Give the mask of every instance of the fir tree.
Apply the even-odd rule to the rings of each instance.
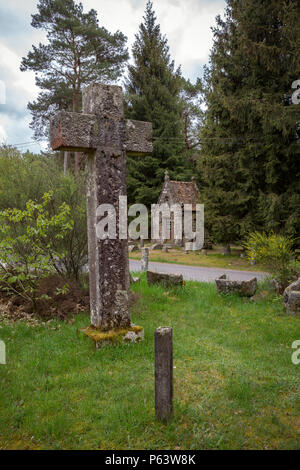
[[[143,22],[140,26],[132,51],[134,63],[128,67],[128,79],[126,83],[127,99],[127,114],[129,118],[145,121],[151,121],[153,125],[153,154],[142,159],[128,158],[127,166],[128,170],[128,193],[130,202],[139,202],[148,205],[157,201],[162,185],[165,170],[168,169],[173,179],[184,179],[191,176],[192,172],[184,156],[185,145],[182,130],[180,91],[182,86],[182,81],[180,68],[175,70],[174,62],[171,60],[166,37],[161,34],[160,26],[157,22],[152,2],[148,1]]]
[[[299,236],[300,210],[300,148],[297,130],[300,119],[300,106],[290,105],[291,85],[300,75],[299,47],[300,29],[300,2],[281,0],[270,0],[267,5],[261,0],[228,0],[225,19],[217,18],[217,26],[214,30],[214,44],[205,77],[205,90],[207,109],[204,125],[201,135],[202,143],[200,167],[206,202],[206,219],[216,240],[227,243],[241,239],[249,230],[260,229],[283,231],[292,236]]]
[[[182,78],[182,85],[180,94],[182,107],[181,118],[183,125],[183,133],[185,145],[185,150],[192,156],[193,152],[200,149],[200,133],[203,123],[204,112],[201,107],[203,100],[203,86],[200,78],[197,79],[195,84],[193,84],[188,80]]]

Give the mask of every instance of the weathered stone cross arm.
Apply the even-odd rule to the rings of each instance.
[[[98,149],[100,141],[103,146],[107,143],[103,129],[99,129],[98,120],[96,115],[67,112],[60,112],[51,120],[50,135],[51,146],[53,150],[57,150],[79,152],[92,152]],[[146,155],[152,152],[152,123],[133,120],[124,120],[121,123],[123,127],[121,134],[123,134],[123,150],[128,155]]]

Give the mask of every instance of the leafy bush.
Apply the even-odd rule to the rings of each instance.
[[[28,201],[24,210],[16,209],[6,209],[0,213],[0,280],[1,288],[9,294],[15,294],[32,303],[33,310],[35,310],[38,298],[36,293],[40,282],[43,278],[47,277],[55,271],[62,274],[60,261],[64,254],[56,249],[56,243],[64,238],[73,228],[73,223],[70,217],[70,209],[64,202],[59,208],[55,215],[50,215],[48,209],[53,193],[44,193],[41,204]]]
[[[66,202],[70,208],[70,216],[72,220],[72,229],[66,233],[63,239],[56,240],[56,250],[62,253],[61,262],[68,277],[72,277],[78,280],[84,268],[88,261],[88,250],[87,227],[86,207],[85,186],[85,175],[78,175],[76,178],[70,174],[65,175],[60,174],[56,182],[52,205],[52,214],[56,214],[57,208]]]
[[[254,232],[249,235],[248,240],[243,244],[246,251],[246,255],[249,261],[257,261],[261,263],[270,271],[277,283],[279,292],[282,292],[295,278],[295,273],[297,272],[299,263],[293,261],[294,254],[293,249],[294,241],[290,238],[280,235],[272,233],[268,235],[265,233]]]
[[[43,194],[54,189],[52,183],[53,179],[57,179],[58,175],[61,171],[54,158],[48,158],[44,156],[35,155],[30,153],[21,154],[18,150],[12,147],[0,147],[0,210],[4,210],[10,208],[24,209],[28,200],[42,202]]]
[[[53,196],[49,202],[47,209],[52,217],[58,214],[60,206],[65,203],[69,206],[72,223],[72,229],[68,231],[62,239],[54,239],[55,251],[63,254],[60,261],[63,269],[67,276],[78,279],[88,259],[87,225],[86,218],[85,174],[75,176],[71,174],[64,175],[61,161],[53,156],[46,156],[34,155],[28,152],[23,155],[15,148],[5,146],[0,148],[0,210],[15,208],[23,211],[26,207],[27,201],[31,200],[41,204],[45,193],[52,192]]]

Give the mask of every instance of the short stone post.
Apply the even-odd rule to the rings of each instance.
[[[147,272],[148,271],[149,257],[149,249],[147,248],[142,248],[141,264],[141,268],[143,272]]]
[[[169,327],[158,327],[155,332],[155,404],[156,418],[161,421],[169,421],[173,415],[173,336],[173,330]]]

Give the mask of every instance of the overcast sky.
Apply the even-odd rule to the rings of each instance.
[[[33,45],[45,40],[42,32],[31,27],[31,14],[36,12],[37,0],[0,0],[0,143],[4,142],[11,144],[31,143],[18,147],[22,150],[28,149],[38,152],[40,148],[39,144],[33,144],[32,131],[28,128],[31,117],[26,104],[36,98],[38,91],[35,85],[34,74],[30,72],[20,72],[19,68],[22,57],[26,55]],[[212,33],[210,29],[215,23],[215,17],[224,12],[225,0],[153,0],[154,7],[162,33],[166,35],[169,43],[171,56],[177,66],[181,65],[184,76],[195,82],[196,76],[202,76],[203,66],[208,62],[209,52],[212,45]],[[93,8],[97,11],[101,26],[105,27],[112,33],[118,30],[122,31],[128,38],[129,53],[145,10],[146,0],[81,0],[86,11]],[[3,105],[4,85],[6,98]]]

